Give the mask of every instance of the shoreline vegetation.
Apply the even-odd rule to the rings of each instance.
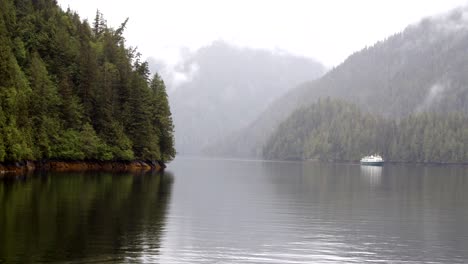
[[[59,170],[134,169],[152,169],[161,167],[175,157],[174,140],[174,128],[165,85],[158,73],[151,75],[147,61],[142,60],[136,48],[127,46],[123,35],[128,19],[117,28],[109,27],[102,14],[98,10],[93,21],[82,20],[77,13],[69,9],[65,11],[60,8],[55,0],[31,1],[0,0],[0,171],[20,171],[34,168]]]

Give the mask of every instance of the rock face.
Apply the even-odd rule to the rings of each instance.
[[[64,172],[81,171],[137,171],[160,170],[164,169],[166,167],[164,163],[159,161],[23,161],[9,164],[0,164],[0,176],[11,174],[16,175],[35,170],[47,170]]]

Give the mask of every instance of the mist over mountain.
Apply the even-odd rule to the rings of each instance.
[[[185,53],[182,62],[175,66],[172,71],[163,71],[165,65],[161,64],[157,65],[157,61],[150,61],[150,66],[157,67],[165,79],[168,86],[171,108],[175,125],[176,148],[179,153],[186,154],[199,154],[207,146],[246,126],[258,117],[272,101],[283,95],[290,89],[305,81],[320,77],[326,71],[323,65],[309,58],[299,57],[284,53],[236,47],[221,41],[217,41],[192,53]]]
[[[365,112],[397,120],[413,114],[424,112],[449,113],[453,112],[468,113],[468,48],[468,8],[459,8],[447,14],[425,19],[417,24],[409,26],[403,31],[351,55],[342,64],[331,70],[320,79],[299,86],[271,104],[260,117],[245,129],[229,137],[220,144],[210,148],[213,154],[229,156],[259,157],[266,142],[281,122],[287,118],[294,110],[311,105],[320,98],[329,97],[347,101],[355,104]]]

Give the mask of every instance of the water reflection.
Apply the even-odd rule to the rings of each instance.
[[[382,172],[382,167],[380,166],[375,166],[361,165],[360,167],[361,171],[361,175],[363,179],[367,181],[372,185],[374,186],[379,184],[381,180]]]
[[[172,177],[151,175],[71,174],[46,175],[0,183],[0,262],[39,262],[76,260],[80,262],[169,263],[419,263],[468,263],[468,191],[468,166],[454,166],[386,165],[382,168],[363,168],[355,164],[232,161],[178,159],[168,166],[177,179],[173,184]]]
[[[148,250],[155,252],[159,249],[161,236],[164,231],[167,206],[170,196],[173,178],[170,174],[159,175],[153,174],[71,173],[46,173],[24,178],[20,177],[3,179],[0,183],[0,262],[19,263],[49,262],[71,260],[78,260],[82,262],[111,262],[130,261],[138,258]]]
[[[145,261],[160,263],[423,263],[467,263],[468,229],[464,223],[468,220],[467,193],[468,181],[466,168],[454,169],[450,167],[386,166],[382,168],[361,169],[359,165],[349,164],[274,162],[261,162],[210,160],[178,160],[170,166],[177,176],[166,234],[159,255],[146,254]]]

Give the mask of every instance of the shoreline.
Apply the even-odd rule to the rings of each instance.
[[[407,161],[384,161],[382,167],[386,164],[399,165],[404,165],[435,166],[468,166],[468,162],[429,162]],[[356,160],[324,160],[312,159],[309,159],[305,160],[297,160],[300,162],[315,162],[328,163],[343,164],[362,165],[359,160],[355,161]]]
[[[252,158],[230,157],[221,156],[217,157],[209,156],[182,155],[178,155],[177,159],[202,160],[209,160],[232,161],[255,162],[269,162],[292,163],[315,162],[327,163],[342,164],[349,164],[360,165],[360,160],[331,160],[309,159],[266,159],[251,157]],[[468,162],[437,162],[433,161],[429,162],[405,161],[390,160],[388,161],[384,161],[384,164],[391,164],[396,165],[400,164],[415,165],[421,165],[442,166],[447,165],[468,166]]]
[[[7,163],[0,163],[0,177],[8,175],[16,175],[34,171],[38,171],[42,170],[49,171],[68,172],[91,171],[116,171],[120,172],[131,171],[148,171],[153,170],[160,171],[167,167],[162,161],[145,161],[141,160],[127,161],[99,161],[97,160],[81,161],[51,160],[47,160],[45,161],[23,161]]]

